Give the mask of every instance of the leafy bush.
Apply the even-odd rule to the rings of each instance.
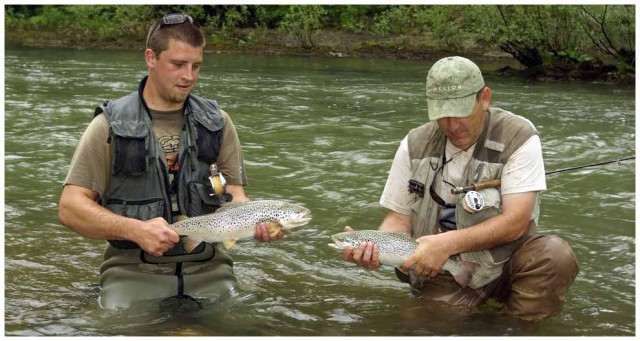
[[[280,23],[280,30],[293,34],[303,48],[311,48],[315,46],[315,38],[322,25],[322,19],[326,13],[324,6],[313,5],[294,5],[289,7],[289,9]]]
[[[87,42],[116,41],[122,38],[142,40],[150,26],[161,16],[173,12],[188,13],[200,22],[210,39],[226,41],[257,41],[256,34],[237,29],[254,28],[278,29],[282,33],[294,36],[301,47],[313,48],[320,30],[329,29],[358,34],[392,36],[386,44],[392,44],[398,48],[413,47],[412,42],[429,40],[428,45],[442,51],[461,53],[469,50],[469,45],[500,49],[510,54],[527,68],[556,63],[583,63],[603,57],[614,59],[619,69],[635,71],[635,5],[364,5],[119,5],[5,5],[5,33],[12,29],[38,31],[46,30]]]

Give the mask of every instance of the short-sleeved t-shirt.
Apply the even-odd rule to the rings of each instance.
[[[504,166],[501,179],[501,195],[546,190],[546,182],[544,165],[542,155],[541,143],[538,135],[534,135],[515,151]],[[408,192],[408,183],[411,178],[411,162],[409,154],[408,141],[406,136],[401,142],[393,161],[380,201],[382,206],[401,214],[411,215],[411,207],[414,202],[414,196]],[[455,195],[450,193],[451,185],[457,186],[465,186],[470,184],[462,184],[463,174],[466,167],[473,154],[475,144],[465,151],[457,148],[448,139],[445,148],[445,158],[448,162],[443,169],[442,178],[450,184],[443,181],[434,181],[434,189],[438,195],[442,197],[445,202],[455,204]]]
[[[101,198],[108,187],[111,162],[111,148],[107,141],[109,133],[109,124],[103,113],[94,118],[85,131],[79,142],[71,162],[70,167],[64,185],[71,184],[80,186],[96,192]],[[225,111],[219,110],[224,120],[223,133],[220,150],[217,160],[217,164],[228,184],[241,185],[246,185],[247,181],[239,138],[231,119]],[[154,134],[164,149],[168,167],[176,171],[179,149],[179,138],[184,116],[182,110],[174,111],[159,111],[151,110]]]

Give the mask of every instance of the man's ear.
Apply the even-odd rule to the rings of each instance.
[[[485,87],[481,95],[481,100],[483,108],[484,111],[488,110],[490,106],[492,92],[490,88],[489,87]]]
[[[147,65],[148,68],[153,68],[157,59],[156,58],[155,53],[150,49],[146,49],[145,52],[145,61]]]

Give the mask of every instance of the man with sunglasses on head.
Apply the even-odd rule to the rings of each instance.
[[[492,91],[485,84],[480,69],[471,61],[462,57],[447,57],[436,62],[428,72],[426,86],[428,113],[430,122],[410,131],[397,150],[380,202],[388,211],[378,230],[405,233],[417,239],[419,245],[416,252],[395,272],[401,280],[410,283],[412,290],[426,301],[438,301],[453,305],[475,308],[492,297],[503,303],[503,313],[526,320],[540,320],[561,311],[568,290],[579,270],[575,255],[567,242],[555,236],[535,235],[539,215],[540,191],[546,190],[545,173],[539,136],[533,124],[525,118],[490,105]],[[357,249],[349,248],[344,251],[343,259],[374,270],[380,266],[377,244],[363,242]],[[466,285],[458,283],[450,273],[442,270],[445,262],[451,258],[470,269],[472,276]],[[501,181],[499,186],[454,195],[452,189],[497,179]]]
[[[227,202],[249,201],[243,189],[247,182],[240,143],[232,121],[216,102],[190,93],[198,80],[206,40],[201,29],[190,15],[170,14],[162,18],[149,29],[144,55],[149,74],[140,81],[137,91],[119,99],[104,103],[96,109],[94,118],[80,140],[71,163],[59,204],[60,222],[84,237],[108,241],[100,271],[100,305],[106,308],[128,307],[138,300],[183,297],[191,298],[206,297],[215,298],[227,295],[236,285],[231,258],[216,244],[202,243],[191,252],[186,252],[179,236],[167,225],[185,216],[195,216],[213,212]],[[267,231],[268,222],[257,225],[256,240],[271,241],[282,237],[282,232],[271,238]],[[226,179],[226,186],[216,189],[213,177]]]

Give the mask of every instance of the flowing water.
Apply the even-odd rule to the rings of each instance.
[[[408,287],[397,280],[391,268],[369,271],[344,262],[339,253],[327,246],[330,236],[348,225],[360,229],[376,229],[386,211],[378,203],[396,147],[408,130],[427,121],[423,81],[432,62],[365,59],[219,55],[207,54],[196,93],[216,100],[231,116],[241,139],[249,180],[246,192],[254,199],[282,199],[305,205],[313,212],[313,221],[282,240],[270,244],[242,240],[231,251],[240,288],[232,297],[198,305],[188,302],[142,302],[129,310],[109,311],[98,306],[98,271],[105,242],[85,239],[57,223],[57,205],[71,156],[98,103],[132,93],[146,71],[142,52],[23,48],[9,46],[5,52],[5,155],[4,306],[6,335],[261,335],[308,336],[363,335],[413,336],[454,335],[635,335],[636,327],[635,161],[589,168],[547,176],[548,191],[543,194],[539,233],[559,235],[571,243],[582,268],[568,295],[561,314],[537,323],[526,323],[501,316],[488,305],[466,315],[427,306],[409,293]],[[531,83],[487,74],[486,81],[493,89],[494,105],[528,117],[541,131],[546,171],[635,155],[635,89],[597,83]],[[480,64],[483,69],[495,69],[501,65]]]

